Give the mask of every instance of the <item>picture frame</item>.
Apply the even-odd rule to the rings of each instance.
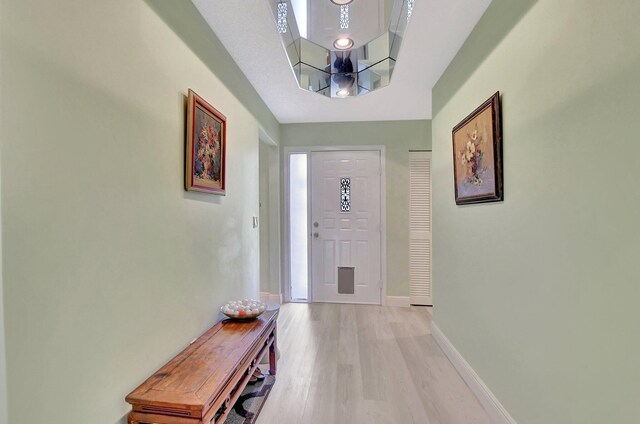
[[[187,103],[187,128],[185,158],[185,190],[190,191],[202,192],[220,195],[226,195],[225,177],[226,171],[226,117],[214,107],[189,88]]]
[[[455,199],[457,205],[504,201],[503,187],[502,136],[500,91],[498,91],[452,129]]]

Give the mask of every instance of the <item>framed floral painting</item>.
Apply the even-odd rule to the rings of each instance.
[[[452,132],[453,147],[455,199],[457,205],[499,201],[503,200],[502,142],[501,125],[500,93],[497,92],[455,127]]]
[[[226,141],[226,117],[193,91],[189,90],[188,94],[186,152],[185,157],[186,162],[185,171],[185,187],[187,191],[195,191],[225,195],[225,177],[226,165],[225,161]]]

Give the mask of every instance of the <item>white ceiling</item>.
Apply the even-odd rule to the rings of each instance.
[[[416,0],[411,22],[405,36],[390,85],[360,97],[352,98],[329,98],[299,88],[279,38],[267,0],[191,0],[195,5],[280,123],[315,122],[372,121],[418,119],[430,119],[432,115],[431,90],[472,30],[492,0]]]

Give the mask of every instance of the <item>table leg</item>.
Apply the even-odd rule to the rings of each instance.
[[[274,328],[273,333],[273,341],[269,348],[269,364],[270,368],[269,371],[271,375],[276,375],[277,367],[277,328]]]

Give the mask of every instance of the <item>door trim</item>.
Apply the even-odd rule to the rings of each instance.
[[[305,153],[309,155],[313,152],[344,151],[376,151],[380,153],[380,164],[381,170],[380,187],[381,193],[380,216],[382,229],[380,247],[381,269],[382,289],[380,293],[380,305],[386,306],[387,282],[387,227],[386,204],[387,197],[386,184],[386,147],[382,145],[360,145],[356,146],[346,145],[338,146],[286,146],[283,150],[283,177],[282,181],[284,197],[283,230],[282,238],[284,246],[284,294],[285,302],[291,302],[290,260],[291,256],[289,236],[290,232],[289,205],[290,201],[289,182],[289,155],[297,153]],[[313,303],[311,285],[311,269],[309,265],[308,272],[307,303]],[[310,161],[308,155],[307,182],[307,190],[310,194],[311,176],[311,170]],[[307,223],[311,222],[311,210],[310,206],[311,196],[308,196]],[[308,264],[311,264],[311,253],[309,247],[307,252]],[[307,234],[310,247],[309,230]]]
[[[279,189],[281,169],[280,168],[280,154],[278,145],[260,128],[259,136],[260,152],[267,154],[267,165],[265,170],[259,168],[259,174],[265,171],[268,175],[268,183],[269,190],[266,210],[261,204],[258,212],[259,216],[265,210],[268,220],[266,221],[259,217],[258,229],[260,234],[259,239],[262,235],[266,235],[267,241],[267,262],[269,270],[268,281],[268,293],[280,299],[270,301],[282,304],[282,285],[281,278],[282,258],[281,253],[282,249],[281,236],[281,215],[280,211],[281,203],[281,193]],[[266,234],[261,233],[263,227],[267,227]],[[263,252],[261,250],[260,257],[260,261],[262,261]],[[259,277],[262,282],[262,270]],[[266,289],[261,286],[261,290]],[[260,242],[262,248],[262,239]]]

